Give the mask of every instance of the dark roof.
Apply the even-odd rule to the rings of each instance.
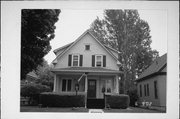
[[[120,73],[122,73],[118,70],[114,70],[100,67],[70,67],[66,68],[61,68],[53,69],[50,71],[55,72],[72,72],[76,73],[74,72],[83,73],[87,72],[90,73],[117,73],[115,74]]]
[[[166,73],[167,58],[167,54],[164,54],[164,55],[156,59],[152,64],[153,65],[151,65],[138,77],[137,81],[142,80],[140,79],[145,79],[145,78],[154,74],[163,73],[163,74]]]

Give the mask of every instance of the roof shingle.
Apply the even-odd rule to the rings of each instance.
[[[166,72],[167,57],[167,53],[162,56],[156,59],[152,64],[153,65],[151,65],[138,77],[137,81],[141,79],[146,77],[155,73],[162,72]]]

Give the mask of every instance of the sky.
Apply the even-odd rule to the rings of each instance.
[[[56,58],[55,54],[52,52],[56,49],[74,41],[89,28],[90,28],[91,23],[98,17],[101,19],[103,18],[103,10],[79,10],[65,9],[61,9],[61,13],[60,13],[58,22],[55,24],[56,28],[55,33],[55,38],[51,40],[50,44],[51,44],[52,49],[51,50],[44,58],[47,60],[49,64]],[[142,19],[148,22],[151,31],[150,33],[152,42],[151,45],[152,49],[154,49],[158,51],[160,56],[166,53],[167,53],[167,14],[165,10],[138,10],[141,19]]]

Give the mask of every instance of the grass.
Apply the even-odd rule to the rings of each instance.
[[[38,106],[21,106],[20,111],[23,112],[88,112],[88,109],[82,108],[61,108],[55,107],[45,108],[47,107],[43,108],[39,108]]]
[[[104,112],[107,113],[164,113],[161,111],[153,110],[149,109],[145,109],[136,107],[130,107],[126,109],[104,109]]]
[[[89,109],[83,108],[84,107],[78,108],[60,108],[56,107],[44,108],[40,108],[37,106],[21,106],[20,111],[23,112],[70,112],[74,113],[72,112],[78,113],[76,112],[83,113],[88,113]],[[126,109],[104,109],[102,110],[106,113],[162,113],[162,112],[155,110],[146,109],[133,107],[130,107]]]

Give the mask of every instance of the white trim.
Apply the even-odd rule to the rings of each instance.
[[[79,67],[80,63],[80,54],[72,54],[72,61],[71,62],[72,66],[70,67]],[[76,66],[73,65],[74,57],[74,56],[78,56],[78,65]]]
[[[103,55],[95,55],[95,67],[103,67]],[[96,64],[97,62],[97,56],[101,56],[101,66],[97,66]]]

